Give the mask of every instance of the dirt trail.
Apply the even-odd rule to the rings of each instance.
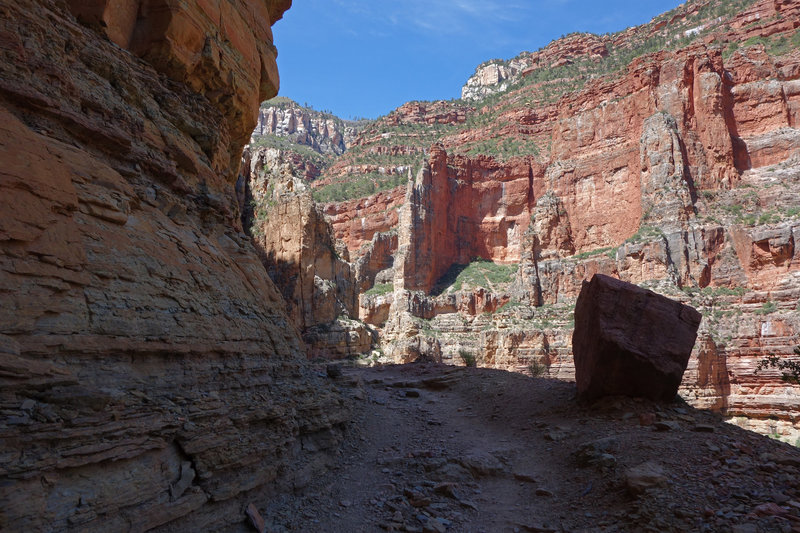
[[[338,466],[303,489],[302,493],[276,501],[261,510],[271,531],[369,532],[376,531],[442,532],[563,531],[712,531],[746,533],[800,530],[800,450],[726,424],[717,416],[680,403],[665,405],[625,398],[607,399],[588,407],[574,401],[574,384],[493,370],[416,364],[365,369],[346,369],[337,382],[356,399],[358,412],[348,434]]]

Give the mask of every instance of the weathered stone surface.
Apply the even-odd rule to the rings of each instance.
[[[551,190],[537,199],[530,230],[533,236],[533,253],[537,261],[543,260],[552,257],[566,257],[574,254],[575,248],[572,239],[572,232],[568,217],[561,201]]]
[[[669,481],[663,467],[659,464],[653,461],[648,461],[637,466],[629,468],[625,473],[625,480],[627,489],[634,495],[639,495],[649,490],[666,487]]]
[[[462,88],[462,100],[479,100],[487,96],[504,91],[517,79],[531,74],[537,70],[544,68],[554,68],[569,64],[575,59],[587,56],[598,60],[608,55],[606,38],[590,34],[574,34],[554,41],[544,48],[536,52],[527,52],[507,62],[500,63],[492,61],[480,65]]]
[[[409,102],[401,106],[389,114],[386,118],[387,123],[392,125],[407,124],[456,124],[465,122],[468,112],[473,111],[472,107],[466,105],[460,104],[453,105],[449,102],[443,101],[436,101],[432,102]]]
[[[441,145],[431,147],[431,155],[407,190],[406,200],[400,213],[398,236],[398,250],[395,261],[395,287],[429,292],[440,277],[454,264],[467,264],[478,256],[500,262],[519,261],[521,237],[530,222],[532,205],[529,184],[532,171],[530,159],[515,160],[514,164],[502,164],[489,157],[472,160],[458,156],[450,157]]]
[[[701,318],[700,314],[692,308],[647,290],[597,273],[589,282],[585,282],[577,301],[575,311],[575,330],[573,334],[573,352],[575,360],[575,374],[579,397],[590,400],[607,395],[639,396],[657,400],[670,401],[674,399],[693,348]]]
[[[363,252],[355,262],[356,275],[356,282],[361,292],[366,291],[377,283],[393,283],[393,276],[394,255],[398,247],[398,236],[395,230],[383,233],[376,233]]]
[[[392,231],[396,233],[399,209],[404,202],[406,187],[402,186],[388,191],[381,192],[369,197],[346,201],[326,204],[322,206],[325,214],[331,221],[336,239],[343,242],[347,247],[353,257],[357,256],[376,235]],[[389,253],[392,254],[397,250],[396,237],[394,245]]]
[[[643,218],[647,223],[658,223],[660,228],[665,229],[682,226],[694,213],[690,187],[694,186],[686,170],[686,164],[676,122],[671,116],[665,113],[657,113],[643,122],[640,147],[642,206]]]
[[[240,204],[243,212],[243,223],[248,229],[266,270],[286,301],[288,313],[309,347],[309,356],[316,358],[342,358],[364,353],[371,349],[374,335],[365,324],[358,322],[356,270],[348,260],[348,250],[343,246],[337,246],[330,224],[312,198],[311,191],[304,181],[294,175],[295,171],[283,153],[275,149],[259,148],[252,153],[246,150],[243,160],[245,190]]]
[[[354,126],[334,117],[329,114],[302,107],[297,103],[284,98],[282,102],[271,105],[267,102],[260,108],[256,127],[252,135],[257,142],[259,136],[270,135],[287,138],[294,143],[309,147],[320,154],[333,154],[340,155],[345,152],[354,139],[357,131]]]
[[[240,149],[246,143],[255,124],[255,111],[264,97],[278,93],[279,79],[276,63],[276,50],[272,43],[271,27],[291,4],[291,0],[250,1],[246,0],[195,2],[185,3],[173,0],[143,3],[136,1],[98,0],[83,2],[69,1],[69,7],[79,20],[104,33],[115,43],[141,57],[158,71],[187,86],[193,91],[204,95],[228,120],[229,130],[222,133],[226,160],[217,163],[227,167],[227,178],[232,178],[237,169]]]
[[[23,0],[0,5],[0,295],[0,529],[11,531],[192,531],[225,529],[244,522],[244,505],[277,490],[301,486],[330,459],[349,414],[349,406],[329,383],[305,364],[303,344],[285,312],[285,304],[241,229],[233,184],[242,147],[253,128],[258,102],[278,89],[270,26],[291,2],[257,1],[64,2]]]

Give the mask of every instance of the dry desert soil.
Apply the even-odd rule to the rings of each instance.
[[[697,410],[681,402],[662,404],[633,398],[606,398],[589,405],[577,402],[574,383],[493,370],[418,363],[370,368],[346,368],[334,378],[341,389],[356,400],[356,412],[334,469],[297,492],[258,508],[270,532],[299,531],[342,532],[402,531],[415,532],[656,532],[679,531],[752,533],[761,532],[800,532],[800,449],[727,424],[718,414]]]

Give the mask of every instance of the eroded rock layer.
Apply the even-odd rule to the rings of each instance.
[[[348,123],[328,113],[319,112],[312,109],[302,107],[298,104],[286,98],[279,97],[263,103],[259,111],[257,124],[253,134],[254,140],[266,135],[286,138],[293,143],[307,147],[322,154],[342,155],[353,141],[357,132],[356,124]]]
[[[336,244],[330,224],[312,198],[311,190],[303,180],[296,177],[296,170],[282,151],[263,148],[245,150],[242,179],[245,183],[245,192],[242,203],[243,223],[249,232],[266,270],[286,301],[288,314],[308,345],[311,358],[342,358],[371,351],[373,341],[371,331],[364,324],[352,319],[359,317],[356,305],[358,292],[355,280],[356,269],[350,262],[347,247]]]
[[[270,27],[291,3],[287,1],[242,1],[68,2],[21,0],[0,5],[0,158],[3,162],[0,184],[0,410],[0,529],[12,531],[164,531],[215,530],[243,521],[245,504],[278,488],[302,485],[323,465],[349,412],[338,393],[304,366],[305,351],[285,311],[285,305],[240,226],[234,183],[242,147],[255,126],[258,103],[277,91],[278,80]]]
[[[335,230],[355,256],[374,255],[374,236],[397,234],[397,247],[377,254],[393,261],[373,280],[358,280],[370,289],[360,297],[361,318],[380,327],[384,351],[399,362],[423,357],[461,364],[474,359],[480,365],[536,372],[541,365],[553,376],[571,379],[574,371],[571,358],[572,310],[582,282],[598,272],[636,283],[699,308],[705,316],[681,391],[684,397],[701,406],[722,409],[732,417],[748,416],[752,425],[796,439],[799,407],[796,393],[771,370],[756,372],[758,362],[770,354],[789,357],[800,339],[797,239],[800,191],[800,136],[796,86],[800,75],[800,20],[797,3],[763,1],[736,4],[692,2],[653,22],[665,36],[665,50],[642,55],[609,73],[598,69],[620,49],[643,48],[641,28],[618,34],[608,57],[593,39],[573,36],[553,44],[535,57],[548,58],[526,74],[516,62],[481,66],[496,87],[481,94],[482,83],[467,84],[475,109],[465,108],[465,118],[441,111],[437,136],[418,106],[400,108],[365,131],[346,161],[336,162],[328,172],[354,172],[358,154],[369,150],[386,155],[379,160],[386,170],[396,168],[413,152],[421,154],[401,203],[386,193],[326,204]],[[560,79],[537,78],[547,65],[566,76]],[[577,79],[581,72],[601,72],[587,81]],[[776,430],[769,417],[778,417],[783,425]]]

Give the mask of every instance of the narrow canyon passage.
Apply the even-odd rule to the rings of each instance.
[[[336,90],[309,58],[285,61],[298,42],[271,30],[293,4],[289,0],[0,0],[0,532],[251,532],[247,511],[267,522],[259,531],[346,532],[617,531],[800,532],[800,449],[737,428],[698,408],[722,408],[742,425],[800,445],[800,394],[773,369],[755,372],[766,355],[795,362],[800,326],[800,0],[692,0],[621,31],[594,36],[575,26],[547,45],[526,22],[510,59],[468,59],[476,68],[455,100],[421,101],[434,79],[457,65],[397,26],[391,46],[415,45],[403,56],[434,61],[436,76],[400,72],[388,54],[366,63],[369,41],[359,42],[351,69],[338,40],[330,39],[312,55],[347,78],[349,90]],[[575,402],[574,305],[584,281],[599,273],[638,285],[697,308],[704,316],[681,394],[692,406],[612,398],[590,405]],[[386,103],[382,117],[345,119],[294,101],[285,64],[314,75],[312,87],[338,98],[373,86],[353,84],[354,71],[379,81],[379,66],[392,86],[427,90]],[[341,2],[321,2],[295,34],[306,44],[347,19]],[[354,37],[373,39],[370,24],[355,24]],[[337,17],[321,17],[319,5],[335,6]],[[470,44],[487,41],[485,32],[469,32]],[[287,19],[313,2],[296,2]],[[387,92],[366,89],[364,100]]]
[[[783,517],[767,516],[772,503],[799,502],[799,450],[729,425],[715,415],[680,404],[659,404],[633,399],[607,399],[593,405],[576,404],[574,384],[499,371],[418,363],[410,365],[347,370],[335,381],[344,392],[353,396],[359,407],[336,467],[294,495],[286,495],[261,510],[270,531],[448,531],[731,531],[798,531],[800,505]]]

